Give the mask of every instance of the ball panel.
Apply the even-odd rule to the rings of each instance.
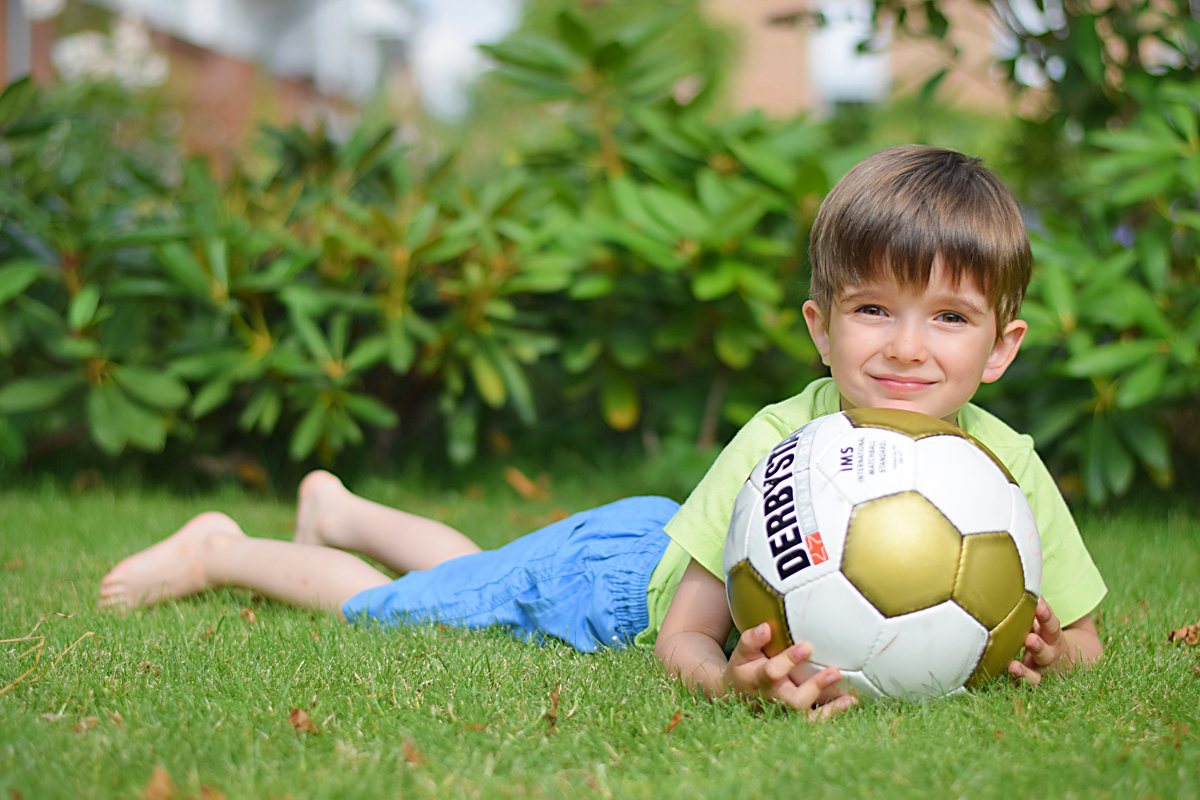
[[[811,470],[810,475],[810,492],[815,517],[816,529],[820,534],[827,554],[831,563],[840,567],[843,559],[846,536],[854,505],[831,483],[821,474]]]
[[[961,554],[962,536],[928,500],[914,492],[903,492],[859,504],[853,510],[849,525],[842,569],[847,577],[871,603],[887,617],[899,616],[932,606],[949,599],[953,591]]]
[[[974,619],[954,603],[948,602],[913,613],[884,621],[877,651],[868,659],[863,672],[889,696],[908,698],[922,698],[942,695],[960,687],[976,667],[988,641],[988,632]]]
[[[1012,496],[1013,516],[1008,527],[1021,558],[1024,574],[1026,591],[1036,596],[1041,595],[1041,587],[1043,563],[1039,531],[1031,508],[1023,492],[1015,484],[1009,488]]]
[[[947,436],[927,437],[916,444],[917,465],[915,488],[926,497],[964,534],[1005,529],[1011,518],[1011,498],[1006,477],[996,466],[992,458],[960,436]]]
[[[943,420],[915,412],[895,409],[857,408],[843,412],[855,427],[875,427],[894,431],[915,439],[919,439],[929,436],[960,433],[958,428]]]
[[[877,700],[885,697],[884,692],[871,681],[869,677],[860,671],[850,670],[843,670],[838,686],[843,692],[852,693],[861,699],[868,700]]]
[[[912,489],[915,484],[915,441],[905,435],[877,428],[855,428],[828,444],[823,450],[815,451],[811,469],[822,474],[851,502],[858,503],[878,497]]]
[[[1009,662],[1016,658],[1020,651],[1026,636],[1030,631],[1037,604],[1036,596],[1025,593],[1009,616],[991,631],[986,649],[978,666],[967,681],[965,686],[972,688],[986,684],[1005,672]]]
[[[976,534],[964,537],[961,562],[953,596],[955,601],[990,630],[1005,620],[1024,594],[1024,578],[1020,556],[1012,538],[1006,531]]]
[[[813,648],[812,660],[845,669],[860,669],[873,648],[883,620],[882,615],[839,573],[826,576],[800,590],[788,593],[784,599],[785,617],[796,641],[808,641]]]
[[[783,598],[770,587],[748,561],[742,560],[727,573],[726,590],[733,621],[740,632],[766,621],[771,623],[772,635],[764,651],[769,656],[777,655],[793,643],[786,621]]]
[[[748,538],[755,529],[755,510],[759,503],[759,491],[753,483],[746,481],[736,496],[723,552],[723,571],[727,574],[734,565],[748,556]]]

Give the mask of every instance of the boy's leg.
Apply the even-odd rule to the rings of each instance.
[[[299,488],[295,541],[303,544],[329,546],[364,554],[399,573],[424,570],[456,557],[479,552],[480,548],[463,534],[443,523],[383,505],[352,494],[332,473],[315,471],[305,477]]]
[[[389,583],[391,579],[353,555],[324,547],[283,541],[247,537],[231,518],[218,512],[207,512],[192,519],[170,537],[118,563],[101,581],[100,605],[133,607],[152,604],[222,586],[246,587],[270,598],[296,606],[329,610],[340,614],[344,602],[362,590]]]

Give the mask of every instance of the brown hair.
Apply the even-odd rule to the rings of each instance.
[[[928,283],[935,257],[940,255],[953,283],[968,278],[978,286],[995,310],[1000,331],[1017,316],[1030,276],[1032,261],[1027,233],[1016,202],[1005,186],[978,159],[940,148],[910,145],[882,150],[859,163],[838,182],[821,204],[810,239],[811,280],[810,295],[825,315],[841,289],[868,282],[887,270],[901,285],[923,289]]]

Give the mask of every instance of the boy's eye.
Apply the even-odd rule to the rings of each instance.
[[[856,313],[871,315],[883,315],[886,313],[883,308],[877,305],[865,304],[859,306],[855,309]]]
[[[938,318],[944,322],[955,324],[961,324],[967,322],[967,318],[963,315],[955,312],[943,312]]]

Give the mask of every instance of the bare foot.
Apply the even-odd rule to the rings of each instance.
[[[100,605],[104,607],[129,607],[146,606],[199,592],[209,587],[205,577],[203,558],[204,549],[230,537],[245,537],[243,531],[230,517],[218,512],[206,512],[195,517],[166,539],[121,561],[102,579],[100,587]]]
[[[339,547],[339,543],[335,525],[331,523],[335,507],[341,499],[349,494],[340,480],[331,473],[321,470],[316,470],[305,476],[299,485],[296,526],[294,542],[306,544]]]

